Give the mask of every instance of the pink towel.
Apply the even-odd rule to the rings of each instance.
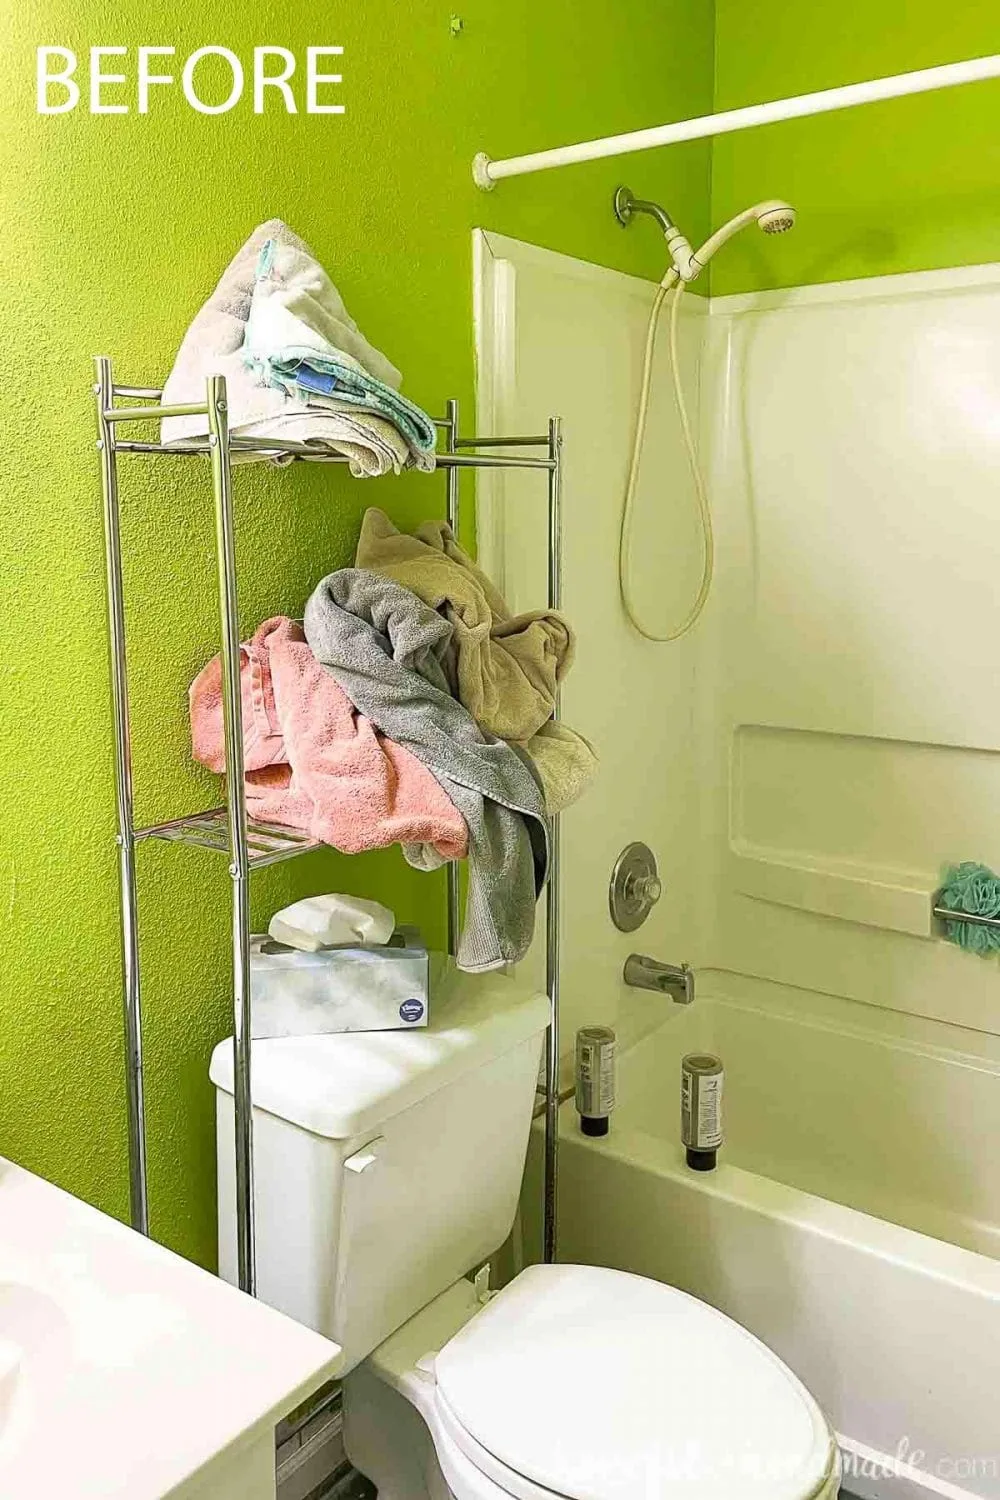
[[[443,861],[464,858],[468,850],[468,831],[464,820],[431,772],[407,750],[381,735],[370,721],[358,713],[332,675],[316,660],[299,625],[283,616],[262,623],[251,640],[241,646],[241,679],[247,807],[250,819],[298,827],[344,852],[356,853],[397,843],[427,843]],[[193,758],[215,772],[225,771],[221,660],[215,656],[193,681],[189,693]]]

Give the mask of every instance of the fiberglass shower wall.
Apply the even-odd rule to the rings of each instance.
[[[717,574],[706,614],[686,640],[663,646],[640,641],[626,624],[617,595],[617,535],[652,284],[486,234],[479,238],[478,325],[480,426],[533,431],[552,409],[565,420],[564,604],[580,635],[579,659],[564,688],[564,718],[594,741],[603,762],[594,790],[564,817],[563,1059],[579,1023],[613,1022],[628,1036],[663,1017],[664,999],[624,988],[620,967],[631,950],[701,966],[700,984],[830,1025],[886,1031],[919,1045],[955,1047],[991,1062],[1000,1052],[1000,991],[995,967],[931,937],[930,898],[944,862],[977,858],[1000,869],[1000,696],[995,689],[996,599],[1000,574],[1000,365],[1000,273],[984,267],[725,299],[686,298],[682,346],[685,381],[694,389],[717,536]],[[662,327],[633,544],[640,609],[659,626],[677,619],[697,588],[700,555],[695,500],[671,400]],[[484,475],[479,488],[480,553],[516,609],[545,598],[545,514],[529,478]],[[650,843],[660,860],[664,898],[638,933],[619,935],[607,916],[607,880],[618,851],[633,838]]]
[[[749,1000],[814,1009],[832,1020],[992,1056],[1000,1033],[1000,991],[996,967],[931,938],[930,898],[943,864],[970,858],[1000,868],[1000,693],[997,689],[997,599],[1000,588],[1000,270],[984,266],[713,300],[702,392],[702,437],[719,540],[717,585],[699,641],[702,824],[712,849],[706,884],[707,963],[744,980]]]
[[[618,527],[641,370],[643,342],[655,284],[490,234],[477,241],[478,283],[479,427],[507,433],[536,430],[550,412],[560,413],[564,422],[563,605],[578,634],[577,660],[564,685],[563,717],[593,742],[602,760],[598,779],[580,803],[563,815],[562,1057],[572,1057],[574,1032],[583,1023],[617,1023],[625,1036],[661,1021],[668,999],[623,987],[621,975],[625,957],[634,950],[675,962],[698,962],[699,767],[695,733],[697,635],[667,647],[644,642],[627,623],[618,600],[617,561]],[[686,613],[700,580],[701,554],[693,489],[670,391],[664,318],[635,523],[635,580],[638,605],[658,626],[674,623]],[[483,473],[477,487],[480,558],[516,610],[536,607],[545,598],[546,524],[544,496],[531,476]],[[657,854],[665,894],[640,932],[617,933],[608,914],[608,881],[617,855],[632,840],[646,841]],[[693,413],[697,412],[697,373],[707,317],[705,299],[689,295],[682,322],[682,352]],[[545,973],[540,939],[532,956],[532,974],[540,983]]]

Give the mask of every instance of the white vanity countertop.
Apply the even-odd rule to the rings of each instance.
[[[268,1429],[338,1369],[339,1347],[12,1163],[0,1158],[0,1495],[16,1500],[160,1500],[218,1456]]]

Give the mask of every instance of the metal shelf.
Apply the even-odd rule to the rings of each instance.
[[[133,836],[136,842],[151,839],[182,843],[228,855],[232,852],[227,808],[222,807],[134,830]],[[249,864],[251,868],[262,868],[325,846],[302,830],[248,819],[246,824]]]
[[[239,1287],[255,1294],[249,949],[249,876],[251,872],[321,846],[303,831],[249,820],[245,803],[239,629],[232,488],[233,457],[252,452],[274,460],[345,464],[345,457],[302,443],[281,444],[229,434],[226,383],[220,375],[207,379],[205,402],[165,407],[160,389],[114,383],[111,360],[97,357],[93,390],[102,482],[115,758],[122,935],[131,1222],[138,1231],[149,1234],[142,1044],[142,1023],[135,853],[138,845],[153,839],[185,844],[227,856],[232,884],[235,1162]],[[226,806],[144,827],[135,825],[118,477],[119,455],[146,455],[160,458],[209,457],[215,513],[225,740]],[[435,465],[446,473],[448,521],[458,528],[459,474],[462,469],[521,469],[545,472],[548,507],[548,608],[559,607],[561,590],[561,423],[552,417],[545,433],[521,437],[460,437],[457,402],[447,402],[447,416],[435,422],[445,441]],[[546,896],[546,969],[551,1008],[545,1055],[545,1122],[544,1256],[555,1259],[558,1118],[560,861],[558,817],[551,820],[551,861]],[[205,415],[209,435],[174,444],[126,439],[118,435],[123,425],[185,415]],[[458,870],[448,867],[448,950],[455,952],[458,932]],[[513,449],[540,448],[543,455],[527,455]]]
[[[349,461],[342,455],[302,443],[288,443],[278,446],[266,439],[233,437],[230,441],[231,453],[256,452],[279,466],[295,460],[321,464],[346,465]],[[435,468],[444,470],[468,468],[512,468],[550,470],[553,466],[550,460],[528,456],[503,457],[480,453],[475,455],[464,453],[436,453]],[[162,454],[181,457],[211,455],[212,449],[209,440],[195,440],[169,444],[134,441],[117,442],[116,448],[119,453],[146,454]],[[494,446],[475,440],[475,446]]]

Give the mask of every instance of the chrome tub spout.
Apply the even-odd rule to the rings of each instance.
[[[692,1003],[695,997],[695,976],[693,971],[686,963],[679,966],[663,963],[650,956],[632,953],[625,961],[623,975],[625,983],[630,986],[671,995],[675,1002],[684,1005]]]

